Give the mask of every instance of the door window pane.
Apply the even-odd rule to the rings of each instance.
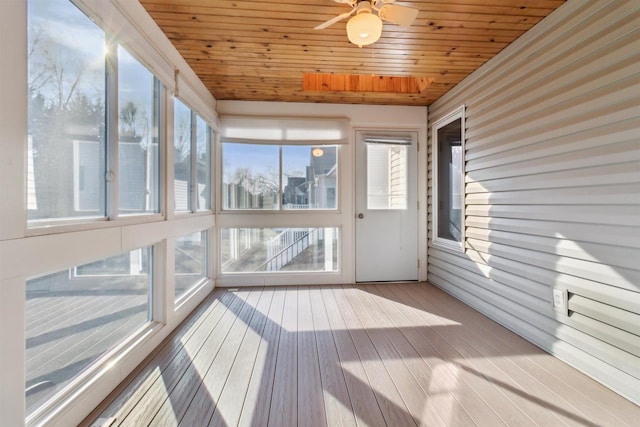
[[[408,146],[396,144],[367,143],[367,208],[373,210],[380,209],[407,209],[407,176],[408,172],[407,161]]]
[[[337,146],[299,146],[282,146],[282,187],[283,209],[337,209]]]
[[[48,220],[75,217],[104,217],[106,213],[105,204],[105,87],[106,73],[104,53],[105,49],[105,33],[68,0],[30,0],[28,4],[28,82],[29,103],[27,177],[28,187],[28,220]]]
[[[201,117],[197,116],[197,139],[196,143],[197,151],[197,210],[211,210],[211,129]]]
[[[222,273],[275,272],[338,271],[338,232],[337,228],[230,228],[221,230]]]
[[[119,214],[155,213],[160,211],[159,191],[160,173],[160,158],[158,134],[159,120],[159,83],[152,74],[123,48],[118,46],[118,102],[119,144],[118,148],[119,188]]]
[[[278,196],[279,192],[279,146],[248,144],[224,143],[222,155],[223,165],[222,204],[224,209],[258,209],[271,210],[279,208]]]
[[[26,402],[27,414],[59,392],[103,355],[115,347],[151,320],[152,248],[147,247],[45,276],[26,281]]]
[[[191,211],[190,197],[191,175],[191,135],[192,131],[191,114],[191,110],[177,98],[174,101],[174,189],[175,211]]]
[[[175,299],[177,300],[187,292],[207,278],[207,231],[202,231],[178,238],[175,244]]]

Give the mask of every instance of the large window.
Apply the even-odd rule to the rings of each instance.
[[[337,163],[337,146],[285,145],[249,144],[224,142],[222,146],[223,173],[222,194],[222,207],[227,210],[242,209],[283,210],[292,209],[337,209],[337,184],[338,180]]]
[[[63,389],[107,353],[133,334],[151,320],[152,248],[147,247],[26,281],[26,409],[28,414]]]
[[[28,218],[31,226],[66,219],[83,220],[101,218],[116,219],[119,215],[160,213],[160,146],[159,133],[161,85],[153,75],[121,46],[106,41],[105,32],[68,0],[29,0],[28,5],[28,55],[29,129],[27,157]]]
[[[119,45],[118,50],[118,112],[119,134],[118,158],[119,181],[119,209],[121,214],[148,213],[160,213],[160,172],[159,127],[160,83],[149,71]]]
[[[221,230],[222,273],[274,272],[303,272],[338,271],[338,228],[226,228]]]
[[[433,135],[434,192],[433,203],[434,220],[433,229],[433,239],[434,243],[462,250],[464,250],[464,115],[464,106],[433,124]]]
[[[176,212],[185,212],[208,211],[212,210],[211,199],[212,189],[211,185],[212,167],[211,157],[212,153],[212,143],[213,137],[211,128],[205,121],[177,98],[174,101],[174,207]]]
[[[28,4],[28,92],[29,96],[28,203],[28,220],[51,220],[73,217],[102,217],[106,216],[105,193],[106,151],[105,128],[106,94],[105,33],[71,3],[66,0],[30,0]]]
[[[208,234],[206,230],[188,235],[176,239],[175,248],[175,300],[178,300],[208,277],[207,266],[207,238]]]

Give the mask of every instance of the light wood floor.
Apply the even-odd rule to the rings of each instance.
[[[546,353],[429,284],[388,284],[384,285],[232,289],[215,291],[174,335],[115,394],[95,411],[86,424],[136,426],[237,426],[368,426],[472,426],[638,425],[640,408]]]

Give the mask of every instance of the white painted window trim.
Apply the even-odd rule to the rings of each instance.
[[[281,208],[277,210],[227,210],[222,208],[222,193],[220,189],[223,181],[222,162],[222,143],[227,141],[220,134],[216,134],[213,156],[215,160],[214,171],[215,175],[214,184],[215,191],[216,221],[215,245],[213,251],[216,286],[284,285],[344,283],[352,279],[346,276],[352,267],[345,265],[346,259],[343,205],[347,204],[347,197],[351,197],[351,192],[346,183],[346,175],[350,173],[351,148],[349,144],[338,144],[328,142],[324,145],[334,145],[338,148],[336,161],[338,171],[336,209],[285,210]],[[284,272],[269,273],[261,272],[245,272],[223,273],[221,257],[221,232],[223,228],[277,228],[280,227],[334,227],[338,229],[338,271]],[[270,145],[280,146],[293,145],[283,141],[275,141]],[[309,145],[323,145],[310,142]]]
[[[160,134],[164,141],[160,158],[160,213],[124,216],[112,221],[106,217],[39,222],[35,228],[27,227],[27,103],[26,90],[27,62],[24,53],[27,49],[27,0],[8,1],[0,17],[0,23],[16,37],[0,42],[7,57],[16,59],[0,66],[6,81],[5,100],[0,117],[5,138],[0,143],[0,187],[4,197],[0,207],[0,326],[0,335],[7,351],[0,352],[0,363],[11,368],[3,372],[0,394],[0,410],[7,425],[41,424],[76,425],[123,380],[200,303],[214,287],[214,270],[211,264],[209,279],[174,312],[173,299],[165,297],[173,290],[173,266],[167,248],[175,236],[206,229],[210,230],[210,242],[214,241],[215,219],[212,211],[201,212],[182,218],[175,218],[171,209],[173,173],[170,167],[173,158],[169,143],[173,135],[172,113],[169,102],[175,89],[173,81],[174,71],[180,69],[194,91],[189,98],[213,129],[217,129],[217,115],[213,98],[139,3],[126,0],[72,0],[75,4],[104,30],[117,28],[118,41],[162,82]],[[88,376],[78,377],[75,388],[57,400],[53,411],[36,409],[38,421],[25,420],[24,372],[25,364],[24,328],[25,280],[148,245],[154,246],[153,295],[154,322],[146,325],[114,349],[107,359],[91,368]],[[163,59],[169,63],[170,79],[157,74]]]
[[[183,104],[190,110],[190,178],[188,200],[188,210],[184,211],[175,211],[175,194],[172,194],[172,212],[174,216],[197,215],[211,215],[214,211],[214,193],[213,189],[216,183],[214,170],[216,166],[214,162],[215,143],[217,133],[215,129],[204,116],[200,115],[188,102],[174,95],[171,99],[171,103],[173,111],[171,117],[171,127],[172,131],[168,151],[174,152],[175,146],[175,139],[174,134],[175,128],[173,123],[175,108],[175,100],[179,100]],[[198,199],[197,136],[198,127],[197,122],[198,116],[206,125],[207,138],[209,146],[209,164],[211,168],[209,178],[209,209],[197,209]],[[173,176],[170,183],[172,191],[175,190]],[[175,168],[173,155],[170,167]]]
[[[433,194],[432,201],[432,213],[431,240],[433,245],[461,252],[465,252],[465,180],[466,172],[465,168],[466,158],[465,153],[466,149],[465,138],[466,140],[465,129],[465,105],[462,105],[433,123],[431,135],[432,143],[432,190]],[[461,205],[461,241],[458,242],[442,238],[437,236],[438,222],[439,189],[438,176],[438,130],[457,119],[461,119],[461,146],[462,154],[460,199]]]

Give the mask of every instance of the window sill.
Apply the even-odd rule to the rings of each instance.
[[[40,225],[30,227],[28,222],[24,237],[30,237],[79,231],[117,227],[158,222],[165,220],[164,215],[160,214],[141,214],[139,215],[130,215],[111,220],[105,218],[87,219],[86,221],[66,220],[41,222]]]
[[[431,239],[431,246],[437,248],[446,249],[458,252],[463,253],[465,252],[464,248],[464,244],[461,242],[450,240],[444,239],[437,237]]]

